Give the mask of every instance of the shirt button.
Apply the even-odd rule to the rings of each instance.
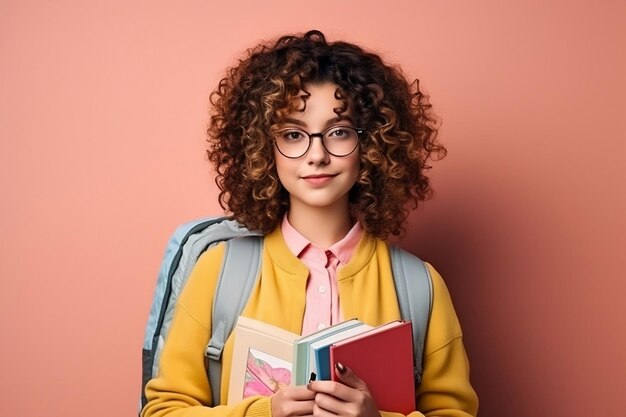
[[[326,292],[327,290],[328,289],[324,286],[320,286],[318,289],[318,292],[322,294]]]
[[[321,323],[319,324],[318,324],[317,328],[318,330],[322,330],[327,327],[325,324]]]

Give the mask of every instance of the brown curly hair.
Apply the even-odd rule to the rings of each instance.
[[[331,82],[338,86],[337,97],[350,105],[355,125],[366,130],[360,141],[360,172],[357,182],[350,193],[351,210],[368,233],[381,238],[402,233],[409,211],[433,194],[426,172],[430,167],[427,161],[444,158],[446,150],[437,140],[437,119],[432,113],[427,96],[420,91],[418,79],[410,84],[400,70],[385,64],[377,54],[365,51],[356,45],[341,41],[328,43],[321,31],[313,30],[302,35],[284,36],[274,42],[261,44],[247,51],[247,56],[229,70],[211,96],[212,109],[208,130],[208,157],[217,170],[216,183],[221,191],[219,197],[220,205],[231,212],[233,217],[248,228],[266,233],[274,229],[288,209],[289,196],[279,181],[275,166],[272,127],[297,108],[300,94],[311,84]]]

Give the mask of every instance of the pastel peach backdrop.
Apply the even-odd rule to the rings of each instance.
[[[227,67],[255,42],[288,32],[319,28],[332,40],[345,39],[364,45],[403,67],[408,77],[418,77],[442,119],[441,137],[450,154],[431,171],[437,196],[414,214],[402,245],[435,264],[445,277],[457,305],[472,366],[472,379],[481,398],[481,416],[623,416],[626,373],[625,233],[626,5],[623,1],[555,1],[533,2],[473,1],[225,1],[1,1],[0,6],[0,280],[0,415],[16,417],[135,416],[140,382],[140,347],[159,262],[168,235],[179,222],[221,212],[204,154],[208,96]]]

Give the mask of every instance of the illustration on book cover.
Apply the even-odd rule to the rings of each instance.
[[[247,359],[243,398],[255,395],[262,395],[267,396],[271,395],[281,388],[289,386],[291,381],[291,364],[287,361],[281,359],[249,347]]]

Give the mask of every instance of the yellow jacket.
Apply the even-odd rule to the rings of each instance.
[[[248,397],[235,406],[207,407],[212,401],[205,365],[204,351],[211,334],[211,302],[225,247],[219,244],[201,256],[178,301],[169,335],[162,352],[159,365],[160,374],[146,385],[147,404],[142,411],[143,417],[271,417],[270,397]],[[433,281],[433,308],[426,338],[422,381],[417,390],[417,410],[409,416],[438,416],[463,417],[476,415],[478,404],[477,397],[469,381],[469,366],[462,341],[462,332],[447,289],[439,274],[428,264]],[[264,238],[261,275],[242,314],[278,326],[295,333],[300,334],[305,306],[305,291],[308,271],[304,264],[288,250],[279,228]],[[387,243],[365,234],[348,264],[337,271],[338,287],[343,317],[357,318],[371,325],[377,325],[401,318],[394,287]],[[222,358],[223,367],[219,403],[225,405],[228,392],[233,344],[232,336],[226,343]],[[384,417],[400,416],[396,413],[381,412]]]

